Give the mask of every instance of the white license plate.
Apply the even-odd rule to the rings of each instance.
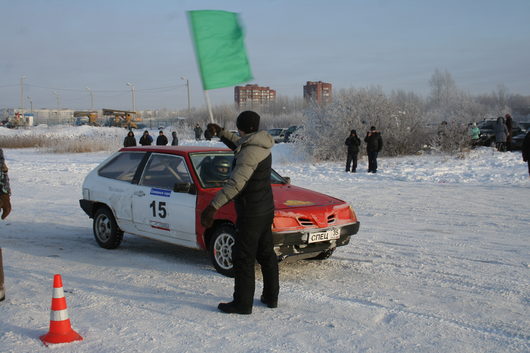
[[[334,228],[323,232],[319,232],[309,233],[308,239],[308,243],[312,243],[326,241],[332,240],[341,238],[340,237],[340,229]]]

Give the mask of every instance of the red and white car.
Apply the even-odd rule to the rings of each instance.
[[[206,230],[200,223],[200,215],[229,176],[234,154],[229,149],[189,146],[144,146],[123,148],[104,161],[86,176],[83,186],[83,197],[80,201],[80,206],[93,220],[93,230],[96,241],[102,248],[113,249],[120,245],[124,232],[173,244],[208,251],[214,266],[219,273],[232,276],[231,250],[234,241],[236,214],[233,202],[227,204],[216,212],[214,225]],[[291,185],[289,181],[274,171],[270,174],[275,206],[275,215],[272,227],[275,251],[280,260],[290,256],[320,259],[328,258],[338,246],[348,245],[351,236],[358,232],[359,224],[355,213],[349,204],[341,200],[313,191]]]

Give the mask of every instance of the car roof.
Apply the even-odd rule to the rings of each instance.
[[[135,147],[125,147],[120,149],[119,151],[131,151],[154,152],[159,152],[173,154],[185,154],[199,152],[231,152],[231,150],[226,148],[213,147],[199,146],[137,146]]]

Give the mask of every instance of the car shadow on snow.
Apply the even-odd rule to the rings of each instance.
[[[147,262],[152,268],[159,264],[163,270],[186,271],[196,271],[203,268],[216,273],[211,265],[206,252],[200,250],[187,248],[143,238],[126,233],[121,244],[118,248],[110,250],[99,247],[94,238],[91,228],[69,225],[50,223],[36,223],[11,221],[4,224],[2,228],[1,246],[7,249],[11,248],[30,255],[64,259],[68,261],[93,265],[144,269]],[[171,268],[172,264],[176,267]]]

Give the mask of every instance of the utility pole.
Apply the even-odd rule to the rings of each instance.
[[[186,81],[187,91],[187,95],[188,113],[188,118],[191,112],[191,106],[190,95],[190,91],[189,80],[185,77],[180,77],[181,79]]]
[[[59,116],[60,102],[60,98],[59,94],[55,91],[52,91],[52,92],[56,97],[57,106],[56,113],[56,120],[57,118],[56,124],[59,120]]]
[[[132,101],[132,111],[135,112],[136,112],[135,105],[135,85],[129,82],[126,85],[131,87]]]
[[[86,89],[89,93],[91,98],[91,106],[90,110],[93,111],[94,109],[94,96],[92,90],[88,87],[86,87]]]

